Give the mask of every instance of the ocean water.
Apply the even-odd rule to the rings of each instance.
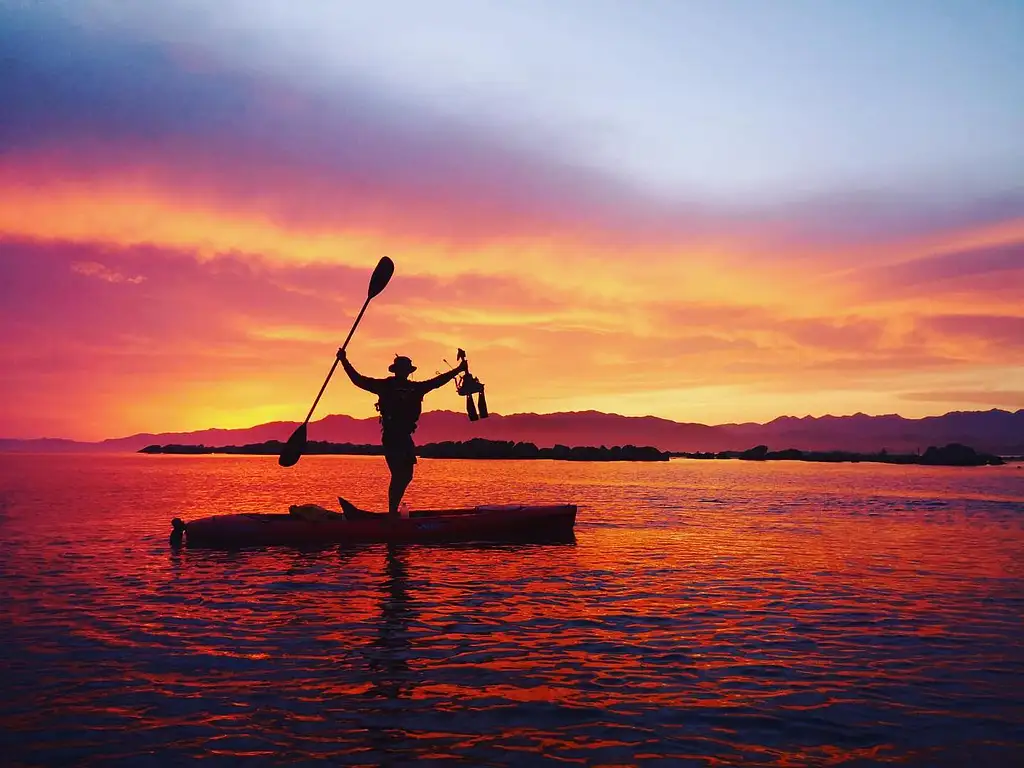
[[[338,493],[366,508],[384,507],[387,471],[377,457],[307,457],[286,471],[272,457],[0,455],[0,751],[5,765],[173,765],[204,757],[204,765],[318,762],[335,765],[555,765],[614,766],[1021,765],[1024,753],[1024,469],[679,461],[651,464],[422,460],[407,500],[414,506],[571,501],[580,505],[575,544],[476,545],[203,551],[169,547],[170,519],[236,511],[285,511],[291,503],[316,502],[336,509]]]

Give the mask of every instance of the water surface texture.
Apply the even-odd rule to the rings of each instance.
[[[568,501],[580,504],[575,544],[502,546],[479,545],[201,551],[169,547],[170,519],[234,511],[285,511],[291,503],[316,502],[336,509],[339,492],[361,506],[380,509],[386,499],[386,469],[377,457],[308,457],[286,471],[272,457],[60,456],[0,455],[0,673],[0,746],[7,765],[169,765],[200,756],[209,764],[314,761],[350,765],[464,764],[469,765],[1013,765],[1024,752],[1024,476],[1021,467],[955,468],[686,461],[650,464],[580,464],[560,462],[422,461],[408,499],[415,506]]]

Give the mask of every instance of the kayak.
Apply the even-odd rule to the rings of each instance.
[[[574,504],[549,505],[524,504],[484,505],[467,508],[414,510],[394,520],[384,513],[361,510],[340,497],[341,514],[315,505],[292,506],[288,513],[244,513],[222,514],[197,519],[187,523],[178,518],[172,520],[172,543],[206,547],[231,547],[281,545],[296,546],[326,544],[486,542],[572,541],[577,508]]]

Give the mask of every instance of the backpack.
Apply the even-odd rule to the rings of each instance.
[[[415,431],[422,408],[422,396],[417,387],[411,382],[403,382],[393,381],[379,396],[376,408],[380,415],[379,420],[383,431],[407,434],[411,434]]]

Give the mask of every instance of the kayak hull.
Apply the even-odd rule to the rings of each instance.
[[[363,512],[342,501],[347,514],[336,514],[312,520],[291,514],[245,513],[215,515],[183,523],[176,518],[174,525],[178,541],[189,546],[227,548],[258,546],[307,546],[329,544],[486,542],[564,542],[573,540],[577,505],[527,505],[485,506],[463,509],[413,511],[408,517],[392,519],[385,514]]]

